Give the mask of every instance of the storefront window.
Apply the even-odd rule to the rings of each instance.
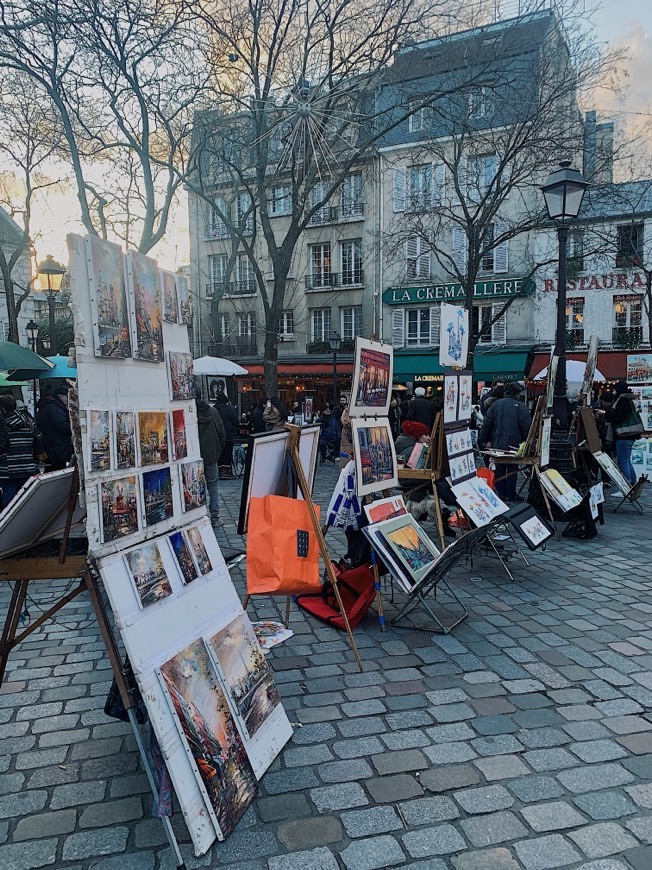
[[[430,343],[430,308],[419,308],[406,310],[407,334],[407,345],[416,346],[422,345],[427,347]]]

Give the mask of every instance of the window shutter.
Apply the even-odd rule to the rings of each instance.
[[[397,308],[392,311],[392,343],[395,348],[402,348],[405,344],[405,311],[401,308]]]
[[[435,165],[434,170],[434,188],[433,205],[442,205],[445,195],[446,171],[444,163]]]
[[[430,278],[430,250],[427,246],[425,241],[421,237],[417,237],[418,247],[418,252],[419,250],[416,266],[416,272],[418,278],[426,279]]]
[[[497,155],[491,155],[485,156],[483,163],[483,171],[484,177],[480,180],[481,186],[481,190],[484,195],[495,179],[497,168]]]
[[[466,276],[467,258],[467,237],[464,229],[460,226],[453,226],[452,251],[452,258],[457,268],[462,276]]]
[[[492,324],[491,335],[492,344],[505,344],[507,339],[506,330],[506,317],[507,313],[506,311]],[[503,301],[492,305],[492,319],[502,310],[505,304]]]
[[[394,212],[404,212],[406,203],[406,166],[394,168],[393,206]]]
[[[509,266],[509,239],[506,239],[494,247],[494,272],[504,274],[508,272]],[[497,223],[495,229],[496,237],[500,237],[507,229],[506,225],[501,223]]]
[[[430,307],[430,347],[438,347],[440,343],[440,331],[441,305]]]
[[[417,235],[411,236],[406,240],[406,274],[408,278],[415,278],[417,274],[419,250],[419,239]]]
[[[456,169],[456,174],[459,187],[465,197],[468,192],[468,161],[466,156],[460,156]],[[460,200],[455,187],[455,179],[453,179],[453,191],[452,198],[453,204],[460,204]]]

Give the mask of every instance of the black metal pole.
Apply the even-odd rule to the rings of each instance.
[[[337,405],[337,352],[335,349],[333,352],[333,386],[332,409],[330,410],[334,411]]]
[[[56,296],[52,291],[48,291],[48,309],[49,321],[50,343],[50,354],[54,356],[57,354],[57,345],[55,329],[55,304]]]
[[[559,248],[557,315],[555,346],[555,354],[558,358],[557,368],[554,391],[553,410],[553,428],[566,432],[569,424],[567,389],[566,354],[566,335],[567,325],[566,302],[567,274],[567,252],[568,228],[567,224],[560,224],[557,229]]]

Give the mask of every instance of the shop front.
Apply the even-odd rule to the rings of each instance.
[[[598,393],[607,385],[612,385],[619,380],[626,380],[628,372],[627,359],[631,352],[616,350],[599,350],[596,365],[597,370],[604,376],[605,381],[596,382],[594,386]],[[528,376],[531,381],[550,364],[550,351],[534,353]],[[575,360],[586,364],[587,351],[577,352],[573,351],[566,354],[568,361]],[[537,381],[528,385],[535,394],[543,392],[546,381]]]

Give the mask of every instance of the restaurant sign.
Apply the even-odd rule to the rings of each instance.
[[[383,303],[390,305],[399,305],[450,302],[455,302],[466,298],[465,290],[461,283],[450,283],[424,286],[390,288],[383,293]],[[479,301],[484,299],[505,298],[529,295],[534,292],[535,284],[531,279],[521,279],[514,278],[497,281],[479,281],[474,283],[473,298]]]

